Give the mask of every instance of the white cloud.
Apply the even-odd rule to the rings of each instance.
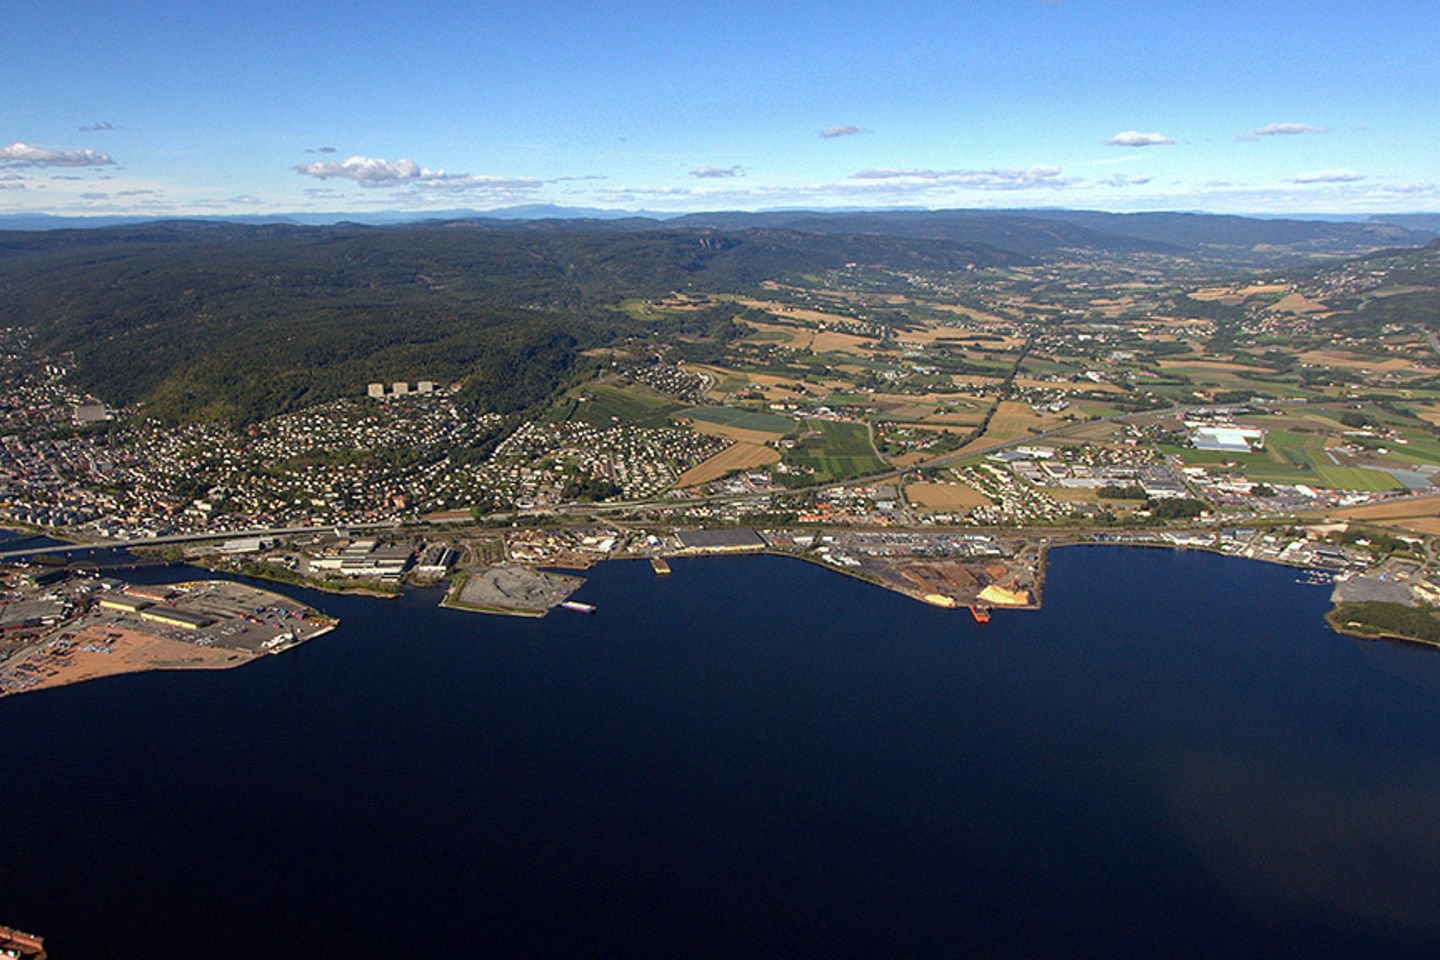
[[[613,197],[639,196],[664,197],[695,196],[695,191],[685,188],[633,187],[623,186],[602,187],[597,192],[603,195]]]
[[[1349,169],[1330,169],[1297,173],[1289,182],[1297,184],[1338,183],[1349,183],[1364,180],[1365,176]]]
[[[481,175],[460,175],[456,174],[422,179],[415,182],[414,187],[418,190],[436,192],[480,191],[509,194],[535,191],[541,189],[545,182],[531,178],[515,178]]]
[[[89,149],[65,150],[53,150],[17,142],[0,148],[0,166],[17,167],[92,167],[110,165],[114,163],[113,159],[107,154]]]
[[[1105,145],[1131,147],[1142,147],[1158,145],[1170,145],[1174,143],[1173,139],[1163,134],[1155,132],[1143,132],[1132,130],[1119,132],[1110,138],[1104,141]]]
[[[820,131],[818,135],[822,139],[831,139],[857,135],[863,132],[861,128],[851,125],[839,125],[830,127]]]
[[[1128,176],[1118,174],[1099,182],[1105,185],[1116,187],[1138,186],[1145,185],[1151,182],[1152,178],[1147,175],[1134,175]]]
[[[737,165],[725,168],[715,167],[701,167],[690,171],[690,175],[697,178],[707,179],[740,177],[745,175],[745,169]]]
[[[78,132],[105,132],[125,129],[124,128],[110,121],[106,120],[87,125],[83,125],[78,128]]]
[[[356,155],[339,162],[320,161],[297,166],[296,171],[302,174],[324,180],[334,178],[349,179],[367,187],[389,187],[412,181],[430,178],[442,178],[446,176],[444,170],[429,170],[408,159],[401,159],[393,162],[377,158],[372,158]]]
[[[1011,190],[1037,188],[1059,188],[1072,185],[1077,182],[1074,178],[1066,178],[1059,167],[1038,165],[1025,168],[1011,169],[963,169],[937,170],[922,168],[868,168],[850,175],[853,180],[920,182],[982,190]]]
[[[448,173],[442,169],[424,168],[412,160],[404,158],[394,161],[356,155],[339,162],[319,161],[295,167],[296,172],[323,180],[334,178],[351,180],[366,188],[390,188],[405,185],[419,189],[453,192],[472,190],[484,190],[500,192],[527,191],[540,188],[543,182],[535,179]]]
[[[1327,133],[1329,128],[1285,121],[1284,123],[1272,123],[1253,131],[1253,135],[1257,137],[1284,135],[1317,134]]]
[[[1409,183],[1403,184],[1386,185],[1380,192],[1398,195],[1433,194],[1440,192],[1440,188],[1434,183]]]

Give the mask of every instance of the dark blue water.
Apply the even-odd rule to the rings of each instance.
[[[436,609],[434,593],[391,602],[306,595],[346,620],[339,632],[231,672],[141,674],[1,700],[0,920],[45,934],[55,958],[649,957],[1416,957],[1434,951],[1440,916],[1440,657],[1418,649],[1350,641],[1325,629],[1326,590],[1297,584],[1287,569],[1195,553],[1079,547],[1054,553],[1042,612],[1000,614],[986,627],[796,561],[773,558],[675,561],[672,578],[656,578],[645,563],[602,564],[578,596],[601,610],[525,622]]]

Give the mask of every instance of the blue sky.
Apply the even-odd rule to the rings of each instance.
[[[489,208],[526,203],[667,211],[791,207],[1067,207],[1285,213],[1438,210],[1440,191],[1440,4],[1429,2],[1107,2],[1095,0],[953,0],[947,3],[722,3],[375,4],[358,2],[78,3],[21,4],[7,14],[0,77],[0,212],[188,214]]]

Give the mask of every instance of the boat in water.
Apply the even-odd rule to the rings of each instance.
[[[970,606],[969,609],[974,620],[978,623],[985,624],[990,622],[990,612],[988,608],[981,606]]]
[[[582,613],[591,614],[595,612],[596,607],[590,604],[571,600],[567,600],[560,603],[559,606],[565,609]]]

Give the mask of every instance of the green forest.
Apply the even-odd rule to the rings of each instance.
[[[508,414],[544,401],[578,377],[582,351],[630,337],[652,337],[670,320],[639,320],[618,307],[623,297],[661,297],[673,291],[724,292],[752,290],[762,279],[834,268],[853,262],[946,269],[1018,260],[1017,255],[961,244],[879,237],[814,236],[770,229],[728,233],[705,229],[637,232],[431,224],[391,228],[249,226],[200,223],[162,223],[100,230],[0,234],[0,295],[11,321],[32,329],[38,351],[73,359],[78,384],[112,404],[144,403],[147,412],[164,420],[219,419],[241,424],[362,390],[366,382],[427,379],[463,384],[462,398],[475,407]],[[705,316],[710,332],[725,335],[728,318]]]

